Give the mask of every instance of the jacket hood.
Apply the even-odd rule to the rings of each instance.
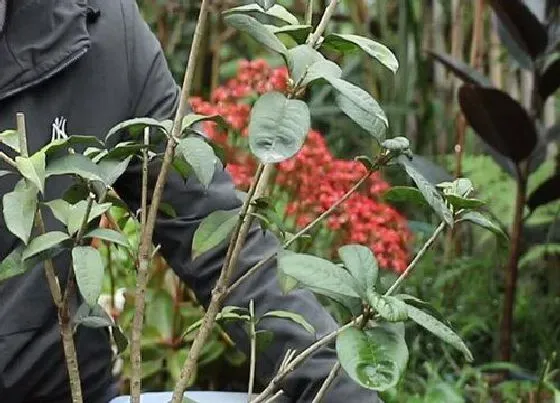
[[[0,101],[49,78],[66,67],[86,52],[90,44],[87,22],[88,8],[86,0],[18,0],[10,2],[7,12],[6,20],[3,32],[0,36]]]

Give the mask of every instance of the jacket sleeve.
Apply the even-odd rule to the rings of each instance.
[[[238,199],[230,177],[222,168],[218,167],[212,183],[207,191],[193,178],[184,181],[177,173],[171,173],[164,191],[164,202],[170,204],[178,214],[176,218],[158,218],[153,242],[160,245],[164,257],[179,277],[189,284],[205,307],[209,302],[211,292],[219,274],[227,247],[225,243],[194,260],[191,256],[191,246],[195,230],[204,218],[214,211],[239,208],[241,203]],[[317,335],[312,335],[290,321],[269,319],[262,322],[262,328],[274,332],[274,341],[268,349],[257,357],[257,375],[260,385],[266,385],[275,373],[287,349],[303,349],[322,335],[336,329],[337,325],[311,292],[300,289],[284,296],[277,283],[275,269],[275,262],[271,262],[237,289],[226,301],[227,305],[246,307],[253,298],[258,315],[273,310],[284,310],[296,312],[304,316],[317,330]],[[177,103],[178,89],[169,71],[158,42],[141,18],[135,5],[130,5],[131,11],[128,24],[132,42],[130,46],[131,81],[136,86],[130,90],[138,97],[131,103],[136,106],[131,114],[135,117],[148,116],[162,119],[172,116]],[[331,346],[318,352],[289,376],[281,386],[289,402],[310,402],[336,361],[336,354]],[[239,260],[236,276],[242,275],[244,271],[279,248],[280,244],[274,236],[254,227],[249,235]],[[324,401],[330,403],[349,401],[354,403],[363,402],[378,402],[376,394],[360,387],[342,373],[331,388],[329,396]],[[138,167],[133,167],[117,182],[117,190],[135,212],[139,208],[141,171]],[[241,326],[234,325],[227,331],[239,347],[245,352],[249,351],[248,338]],[[157,169],[152,169],[153,174],[157,174]]]

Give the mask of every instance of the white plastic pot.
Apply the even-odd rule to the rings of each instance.
[[[247,393],[221,392],[199,392],[193,391],[191,392],[186,392],[185,396],[199,403],[247,403]],[[141,403],[169,403],[172,397],[172,392],[153,392],[151,393],[143,393],[141,399]],[[130,403],[130,396],[122,396],[114,399],[109,403]]]

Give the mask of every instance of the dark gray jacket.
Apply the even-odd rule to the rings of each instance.
[[[103,136],[111,126],[125,119],[149,116],[157,118],[170,118],[176,106],[178,92],[158,43],[142,19],[134,0],[40,0],[18,0],[11,3],[4,32],[0,37],[0,131],[15,127],[15,112],[24,111],[27,118],[30,151],[34,151],[50,141],[52,120],[63,115],[68,121],[67,133]],[[0,285],[0,403],[35,402],[63,402],[68,400],[68,390],[55,312],[41,266]],[[228,175],[222,171],[216,174],[209,191],[205,193],[195,181],[184,182],[177,176],[170,177],[164,200],[172,205],[178,214],[176,219],[159,219],[154,242],[161,244],[163,254],[178,275],[195,289],[202,302],[207,303],[224,256],[224,247],[207,254],[193,262],[190,255],[194,229],[213,210],[237,208],[240,204]],[[272,309],[292,310],[302,314],[323,334],[335,328],[335,323],[310,293],[301,290],[284,297],[277,285],[273,265],[269,265],[238,289],[226,303],[246,307],[250,299],[255,299],[257,311],[262,313]],[[107,402],[110,379],[110,350],[106,331],[80,328],[77,335],[80,365],[87,402]],[[323,349],[289,377],[282,386],[290,402],[309,402],[335,361],[334,349]],[[287,348],[303,348],[315,339],[296,325],[271,320],[265,326],[276,334],[275,343],[258,360],[258,379],[266,385]],[[277,240],[272,236],[256,230],[250,235],[240,261],[241,267],[246,269],[277,248]],[[376,395],[357,386],[342,375],[325,402],[376,402]],[[134,211],[138,206],[140,186],[138,173],[131,169],[116,185],[118,191]],[[2,216],[0,222],[0,259],[5,258],[17,245],[17,241],[7,230]],[[54,183],[47,183],[47,199],[59,198],[69,182],[59,177]],[[242,348],[247,349],[247,339],[241,328],[231,328],[232,337]],[[0,197],[12,189],[15,180],[5,176],[0,182]],[[68,256],[61,256],[55,261],[63,279],[68,266]],[[47,224],[52,230],[57,225],[52,217],[47,217]],[[9,154],[9,149],[0,145],[0,149]]]

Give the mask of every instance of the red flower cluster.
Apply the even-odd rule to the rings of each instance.
[[[217,114],[223,116],[234,131],[222,131],[213,123],[207,123],[205,129],[213,140],[225,147],[228,163],[227,168],[237,186],[246,189],[250,185],[257,163],[247,150],[247,131],[251,106],[258,95],[271,91],[286,91],[288,75],[286,69],[272,69],[262,60],[241,62],[237,77],[214,91],[210,103],[198,98],[191,99],[192,110],[205,115]],[[295,157],[278,164],[274,183],[290,194],[292,202],[288,204],[285,212],[287,216],[295,218],[296,227],[302,228],[329,208],[347,192],[367,171],[359,162],[336,159],[330,152],[322,135],[312,129],[302,149]],[[393,208],[381,201],[380,197],[390,186],[375,172],[360,191],[355,193],[328,218],[326,226],[337,233],[331,251],[341,245],[351,243],[366,245],[375,253],[381,267],[401,272],[405,269],[409,258],[408,246],[411,236],[404,217]]]

